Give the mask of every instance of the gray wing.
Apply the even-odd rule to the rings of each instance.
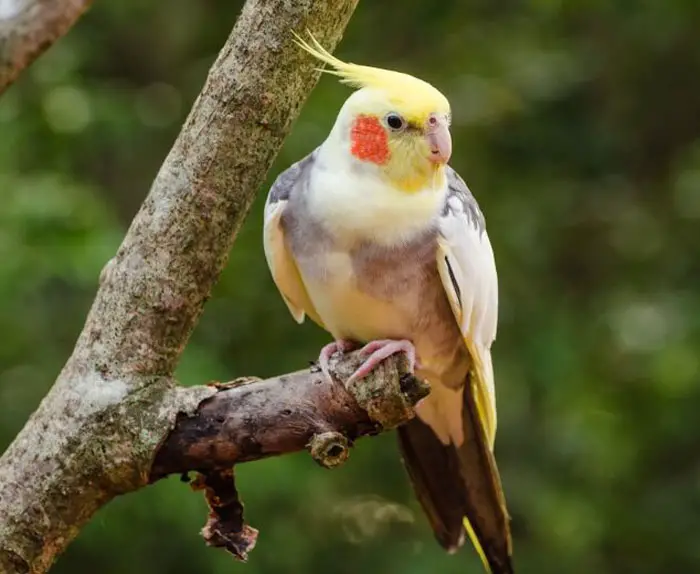
[[[490,350],[491,345],[496,336],[498,308],[498,284],[494,256],[485,226],[484,217],[467,185],[453,169],[448,167],[447,174],[449,188],[445,205],[440,218],[440,231],[437,263],[444,288],[468,350],[473,360],[476,374],[473,381],[473,394],[485,433],[492,448],[495,437],[496,423],[496,409],[494,379]]]
[[[295,191],[301,188],[309,174],[315,160],[315,151],[280,174],[273,184],[268,194],[264,211],[264,235],[263,240],[266,259],[274,281],[295,320],[299,323],[303,322],[306,315],[322,326],[304,285],[296,263],[285,239],[282,218],[291,196]]]

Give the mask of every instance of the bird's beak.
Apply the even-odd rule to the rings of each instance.
[[[451,156],[452,146],[451,137],[448,126],[444,121],[438,120],[434,124],[428,123],[426,130],[426,136],[430,151],[430,161],[437,164],[447,164]]]

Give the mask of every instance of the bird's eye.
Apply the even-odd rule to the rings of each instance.
[[[405,120],[397,113],[392,112],[387,114],[385,118],[386,123],[388,127],[395,131],[402,130],[405,126]]]

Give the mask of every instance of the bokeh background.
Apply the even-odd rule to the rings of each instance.
[[[428,79],[448,94],[454,109],[454,166],[466,178],[486,214],[501,276],[500,334],[494,348],[499,406],[497,452],[513,518],[517,572],[528,574],[700,572],[700,4],[695,0],[539,0],[494,2],[487,0],[361,2],[338,52],[342,58],[406,71]],[[240,3],[223,0],[152,2],[98,2],[79,24],[28,70],[0,101],[0,451],[7,446],[49,387],[70,352],[95,292],[99,271],[118,246],[240,9]],[[261,530],[258,546],[245,566],[204,545],[197,533],[205,519],[205,503],[175,478],[115,501],[98,514],[54,567],[56,574],[323,573],[413,574],[481,572],[471,549],[448,557],[435,544],[413,498],[397,456],[393,435],[359,442],[345,468],[331,472],[320,469],[304,454],[244,465],[237,471],[249,521]],[[288,314],[265,267],[260,237],[263,188],[177,372],[184,385],[251,374],[265,376],[303,367],[329,338],[312,324],[297,326]],[[348,91],[327,76],[313,92],[267,181],[322,141]]]

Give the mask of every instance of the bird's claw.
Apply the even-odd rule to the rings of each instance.
[[[410,371],[414,372],[417,365],[416,353],[414,345],[409,340],[396,340],[387,339],[372,341],[366,345],[359,351],[362,356],[367,356],[367,358],[348,379],[347,385],[365,377],[383,361],[392,355],[400,352],[404,352],[408,358]]]
[[[333,378],[330,372],[330,359],[336,352],[344,353],[351,350],[356,346],[351,342],[346,340],[341,340],[337,341],[334,341],[324,346],[319,355],[318,364],[323,374],[332,382]]]

